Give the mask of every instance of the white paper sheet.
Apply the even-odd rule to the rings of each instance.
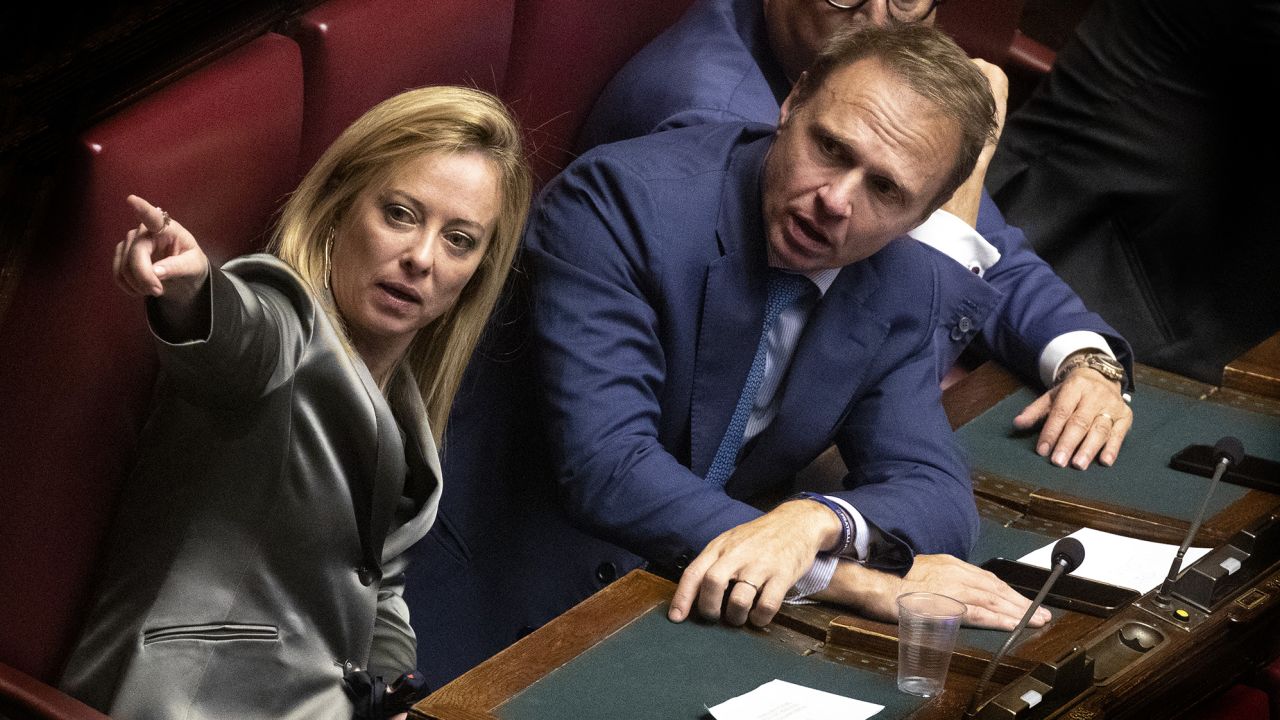
[[[830,693],[775,679],[743,695],[733,698],[708,709],[716,720],[829,720],[834,717],[843,720],[866,720],[882,710],[883,706]]]
[[[1085,546],[1085,561],[1071,574],[1132,589],[1145,594],[1163,582],[1179,546],[1140,540],[1092,529],[1086,528],[1070,534]],[[1052,543],[1022,557],[1020,562],[1044,568],[1050,568]],[[1183,570],[1208,552],[1211,548],[1188,548],[1181,565]]]

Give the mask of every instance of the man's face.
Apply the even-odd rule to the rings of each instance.
[[[773,54],[779,61],[789,79],[793,81],[812,63],[827,41],[839,28],[869,25],[884,26],[891,21],[886,0],[869,0],[856,10],[835,8],[824,0],[763,0],[769,45]],[[922,21],[931,25],[936,14],[931,14]],[[841,0],[841,4],[855,4],[855,0]]]
[[[870,256],[922,221],[941,191],[960,151],[960,130],[955,123],[896,78],[876,59],[865,59],[832,72],[801,107],[791,107],[791,97],[784,103],[777,135],[764,164],[763,211],[770,263],[799,272],[841,267]]]

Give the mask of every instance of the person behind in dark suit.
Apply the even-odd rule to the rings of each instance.
[[[442,87],[408,91],[378,104],[343,132],[287,201],[268,254],[249,255],[215,268],[190,232],[160,209],[133,195],[127,200],[141,222],[117,248],[112,270],[123,292],[144,298],[162,368],[155,407],[140,441],[138,466],[124,489],[100,590],[61,683],[66,692],[117,718],[365,718],[378,698],[354,692],[378,687],[370,678],[394,679],[415,665],[415,641],[402,595],[406,550],[431,528],[442,489],[437,449],[458,384],[509,270],[527,211],[531,185],[518,129],[498,100],[477,90]]]
[[[1280,6],[1273,2],[1202,3],[1189,0],[1097,0],[1058,57],[1050,74],[1011,119],[993,159],[987,185],[1010,220],[1024,227],[1033,246],[1092,305],[1129,338],[1145,363],[1214,384],[1221,382],[1222,366],[1280,328],[1280,243],[1276,242],[1275,198],[1280,194],[1280,141],[1270,103],[1280,90],[1275,58],[1280,51]]]
[[[939,329],[935,342],[939,379],[943,379],[975,336],[981,348],[1021,376],[1044,385],[1046,392],[1014,418],[1014,426],[1027,430],[1044,421],[1035,450],[1057,465],[1085,469],[1097,458],[1103,465],[1113,464],[1133,419],[1122,393],[1132,390],[1132,355],[1126,340],[1095,315],[1073,312],[1080,304],[1073,291],[1031,250],[1020,230],[1008,224],[982,188],[994,143],[981,153],[974,170],[938,210],[909,232],[978,274],[998,293],[996,311],[984,313],[984,323],[965,313]],[[630,60],[601,94],[578,139],[581,151],[605,143],[681,127],[724,121],[775,122],[783,99],[832,34],[841,28],[907,22],[933,24],[937,0],[697,0],[680,20]],[[974,59],[990,83],[1003,117],[1008,82],[999,67]]]
[[[902,235],[939,206],[969,174],[995,129],[995,102],[981,73],[946,35],[926,26],[905,24],[838,35],[784,101],[778,126],[733,123],[696,126],[598,147],[573,163],[541,194],[526,234],[526,253],[533,280],[533,326],[551,444],[566,505],[590,530],[662,566],[684,567],[668,616],[679,622],[692,612],[733,623],[767,624],[786,598],[815,597],[851,606],[877,618],[896,618],[895,597],[911,589],[943,592],[968,603],[967,623],[1011,628],[1029,603],[994,576],[962,561],[977,536],[977,515],[967,470],[941,407],[932,342],[937,326],[990,292],[987,285],[960,265]],[[850,469],[840,493],[800,496],[763,513],[745,500],[787,482],[834,441]]]

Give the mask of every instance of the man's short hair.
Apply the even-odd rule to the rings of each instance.
[[[800,107],[823,85],[832,72],[864,59],[876,59],[893,72],[913,91],[933,104],[939,111],[956,122],[961,133],[960,151],[956,162],[933,206],[938,207],[970,176],[984,146],[997,139],[997,122],[996,105],[985,76],[954,41],[944,33],[930,26],[914,23],[896,23],[883,27],[869,26],[844,29],[832,36],[822,51],[792,91],[791,103],[793,107]]]

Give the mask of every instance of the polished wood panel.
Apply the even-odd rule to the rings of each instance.
[[[1222,383],[1224,387],[1270,398],[1280,399],[1280,331],[1226,366],[1223,371]]]

